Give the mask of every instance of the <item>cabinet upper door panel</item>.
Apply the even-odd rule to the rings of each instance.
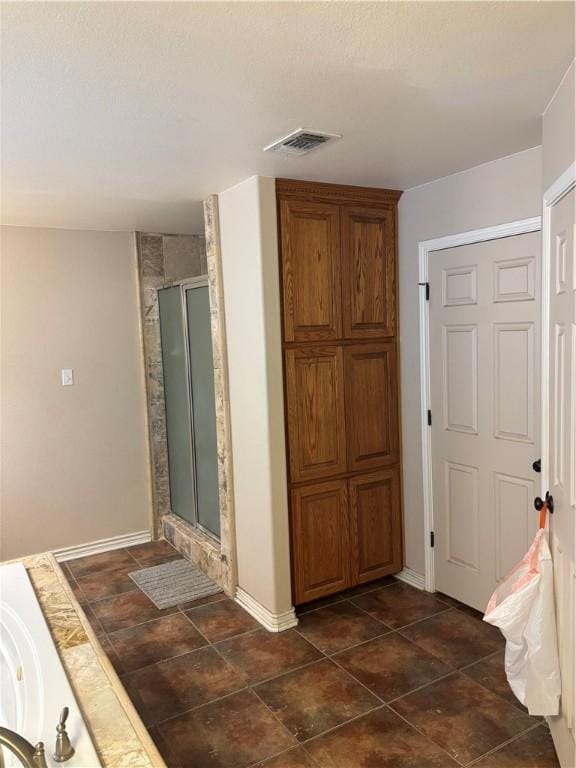
[[[378,344],[359,344],[345,348],[345,387],[348,446],[348,467],[349,471],[369,469],[398,463],[399,458],[398,394],[396,344],[387,342]]]
[[[294,596],[296,605],[340,591],[350,586],[350,554],[349,523],[346,481],[332,481],[302,487],[292,491],[291,521],[292,531],[292,554],[294,570]]]
[[[362,338],[391,337],[396,335],[395,283],[396,279],[395,238],[395,218],[393,210],[352,207],[342,207],[342,226],[343,318],[344,338]]]
[[[340,338],[342,333],[339,207],[334,205],[288,200],[281,200],[281,237],[285,338],[286,342],[299,341],[330,340]]]
[[[290,480],[297,482],[335,475],[346,471],[343,371],[343,359],[341,347],[312,348],[287,350],[286,357],[287,411],[290,463]]]

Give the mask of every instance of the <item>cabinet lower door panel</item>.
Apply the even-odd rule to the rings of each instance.
[[[291,517],[292,529],[292,545],[295,604],[301,604],[345,589],[351,585],[350,541],[347,485],[347,481],[332,481],[299,488],[292,491]]]
[[[352,549],[352,579],[355,584],[367,582],[399,571],[402,566],[402,542],[399,468],[394,468],[355,477],[349,480],[350,525]]]

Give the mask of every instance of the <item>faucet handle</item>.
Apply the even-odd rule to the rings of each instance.
[[[56,762],[64,762],[68,760],[73,756],[75,751],[71,744],[69,737],[66,731],[66,721],[69,715],[69,707],[64,707],[61,712],[59,722],[56,728],[57,732],[55,751],[53,757]]]
[[[35,745],[33,755],[33,760],[38,768],[48,768],[45,757],[45,752],[44,743],[41,741]]]

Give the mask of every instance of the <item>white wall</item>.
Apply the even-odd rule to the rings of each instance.
[[[575,102],[576,80],[575,73],[576,65],[574,61],[569,68],[543,115],[543,192],[575,161],[576,123],[576,106]]]
[[[136,261],[130,233],[1,227],[2,328],[1,393],[1,474],[0,560],[149,529],[151,517],[143,369],[140,334]],[[60,368],[74,368],[75,386],[61,387]]]
[[[283,398],[279,275],[275,189],[275,179],[255,176],[219,195],[219,207],[222,265],[229,376],[235,519],[239,586],[271,612],[282,613],[291,608],[290,564]]]
[[[424,555],[420,391],[419,387],[418,266],[418,245],[420,241],[539,215],[541,211],[541,148],[538,147],[488,163],[407,191],[402,196],[399,207],[400,334],[401,346],[402,414],[404,498],[405,541],[405,565],[420,573],[424,573]]]

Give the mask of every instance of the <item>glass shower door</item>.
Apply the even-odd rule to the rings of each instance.
[[[190,406],[186,330],[183,314],[182,291],[180,286],[158,290],[166,414],[166,423],[168,450],[170,495],[172,512],[192,524],[196,523],[193,466],[193,449],[191,435],[191,413]]]
[[[220,537],[220,528],[215,401],[210,309],[208,285],[184,285],[186,299],[192,415],[193,441],[194,451],[198,526],[215,536]]]
[[[159,301],[166,412],[170,491],[172,512],[212,536],[220,538],[220,526],[214,382],[209,296],[206,279],[159,290]]]

